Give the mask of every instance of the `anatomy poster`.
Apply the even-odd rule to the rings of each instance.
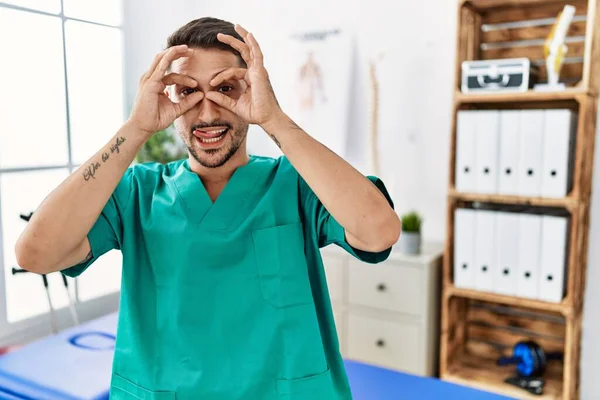
[[[352,69],[352,49],[351,36],[338,29],[314,31],[291,34],[278,42],[276,72],[273,76],[273,84],[282,107],[300,127],[340,156],[345,157],[348,125],[349,94]]]

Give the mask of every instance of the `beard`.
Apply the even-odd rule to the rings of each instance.
[[[179,132],[191,156],[202,166],[208,168],[217,168],[225,164],[238,150],[246,138],[248,130],[248,125],[233,126],[227,122],[218,120],[206,125],[206,123],[193,125],[184,137],[183,132]],[[204,129],[217,126],[226,127],[228,128],[224,142],[220,148],[214,149],[201,149],[197,144],[193,131],[199,129]]]

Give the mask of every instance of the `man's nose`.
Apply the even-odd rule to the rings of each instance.
[[[220,118],[219,106],[217,104],[206,98],[203,98],[198,105],[199,109],[198,116],[198,120],[201,120],[202,122],[209,123]]]

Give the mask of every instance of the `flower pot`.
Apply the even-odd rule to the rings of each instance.
[[[402,253],[412,255],[416,255],[420,254],[421,250],[421,234],[417,232],[402,232],[400,236],[400,249]]]

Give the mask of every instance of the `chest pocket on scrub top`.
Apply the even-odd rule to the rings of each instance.
[[[313,301],[308,274],[307,263],[305,259],[303,229],[302,223],[295,223],[255,230],[252,234],[263,298],[276,308],[281,308],[307,304]]]

